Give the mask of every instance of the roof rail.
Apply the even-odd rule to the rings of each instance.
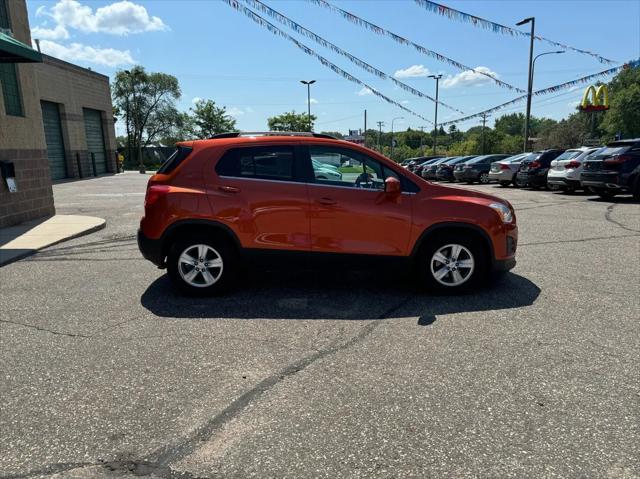
[[[251,136],[294,136],[309,137],[331,139],[337,139],[330,135],[311,132],[300,132],[278,131],[267,131],[265,132],[227,132],[213,135],[208,139],[216,139],[233,138]]]

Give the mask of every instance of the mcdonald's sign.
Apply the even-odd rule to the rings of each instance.
[[[590,85],[585,91],[580,106],[580,110],[587,112],[609,110],[609,100],[607,87],[604,84],[597,87]]]

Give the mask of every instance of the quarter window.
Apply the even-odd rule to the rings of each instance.
[[[276,146],[272,147],[262,147],[240,148],[232,149],[226,152],[218,162],[216,169],[217,174],[221,176],[258,178],[272,180],[289,181],[293,181],[295,177],[294,169],[295,163],[294,159],[295,157],[293,148],[284,146]]]

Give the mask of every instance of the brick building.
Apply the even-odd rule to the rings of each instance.
[[[115,131],[108,77],[37,52],[30,48],[31,40],[25,0],[0,0],[0,161],[11,162],[15,170],[16,192],[10,192],[4,179],[0,177],[0,228],[32,219],[53,215],[55,211],[52,190],[52,181],[68,178],[79,178],[115,172]]]

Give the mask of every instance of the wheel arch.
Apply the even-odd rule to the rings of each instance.
[[[459,222],[442,222],[430,226],[423,231],[414,245],[411,254],[413,258],[417,257],[422,247],[427,244],[430,239],[442,234],[453,233],[464,233],[476,238],[483,244],[488,255],[488,266],[493,266],[495,259],[495,254],[493,244],[489,235],[482,227],[471,223]]]
[[[162,245],[161,247],[162,261],[163,266],[172,243],[176,238],[185,234],[196,234],[207,233],[214,237],[222,237],[230,241],[239,254],[241,251],[241,244],[235,232],[228,226],[217,221],[201,219],[187,219],[180,220],[170,225],[165,231],[162,236]]]

